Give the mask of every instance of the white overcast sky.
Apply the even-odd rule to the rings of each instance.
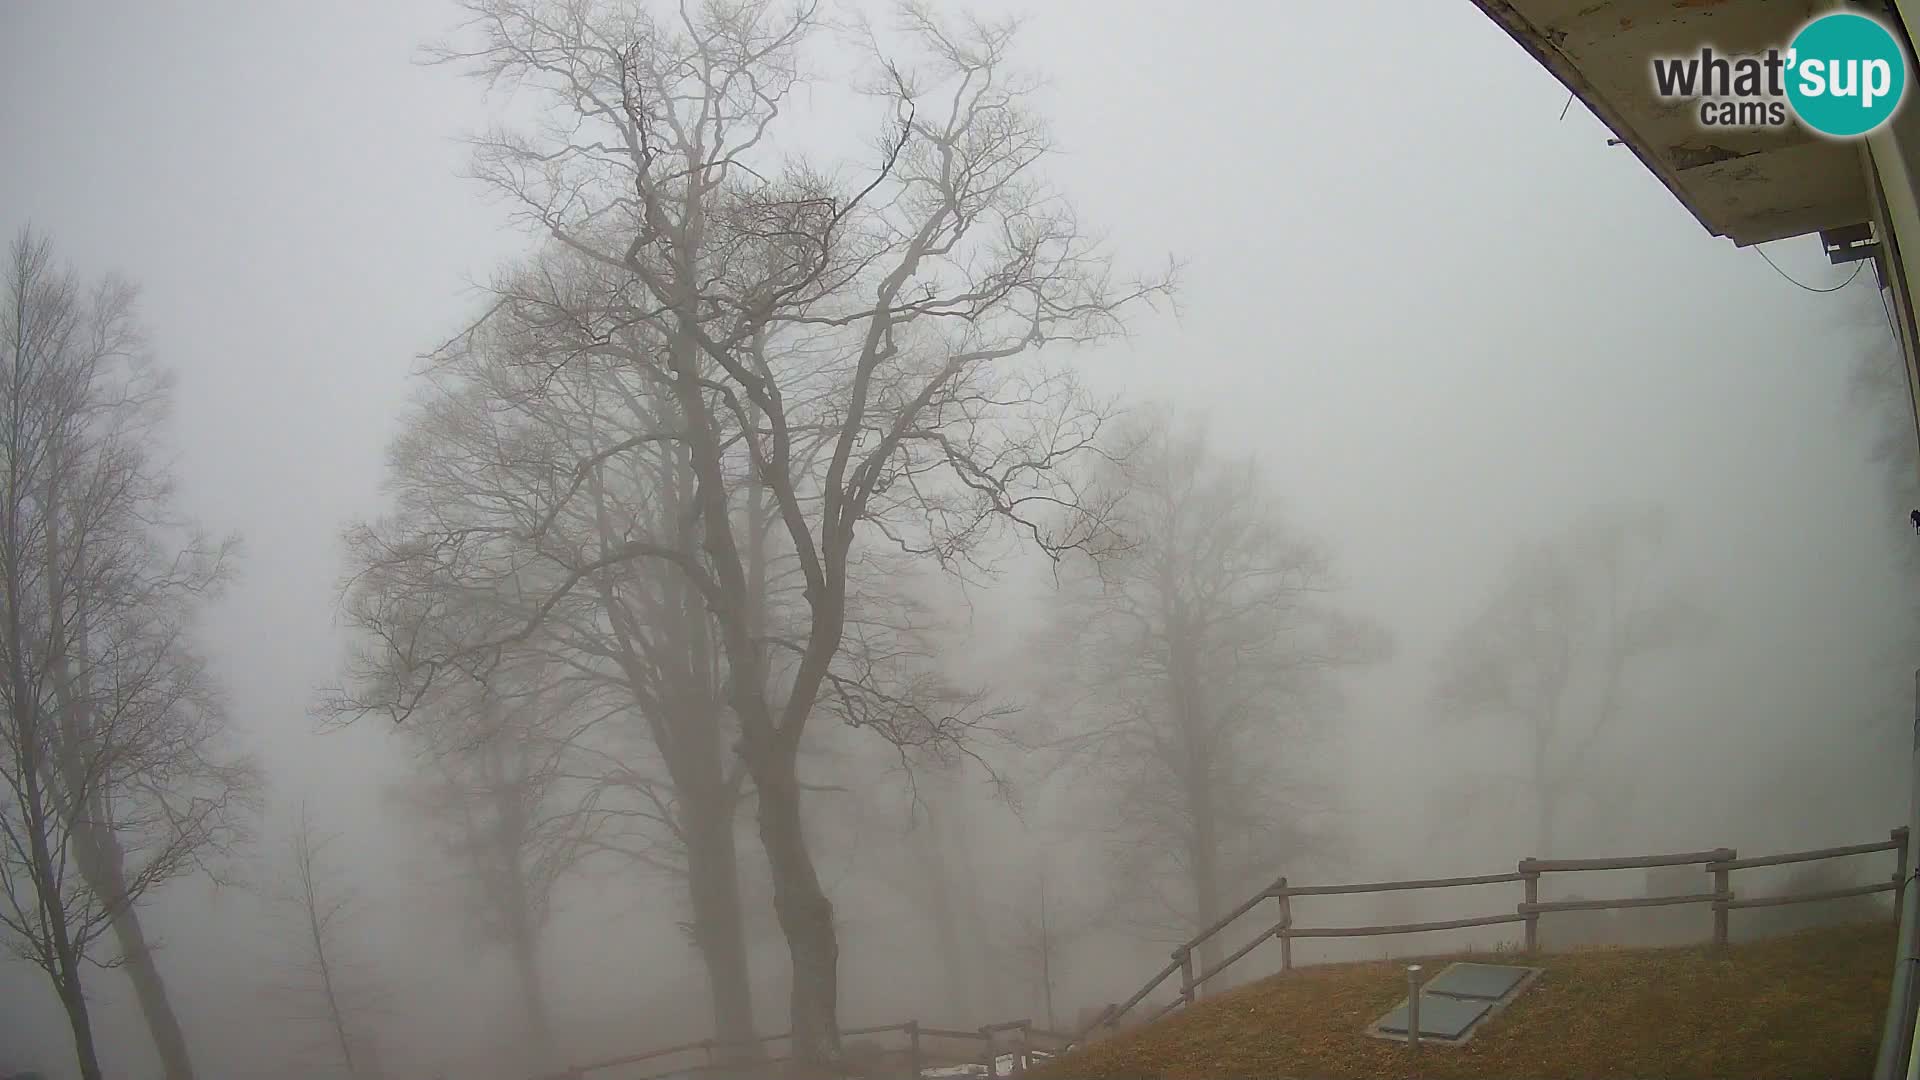
[[[1684,507],[1687,551],[1700,568],[1733,556],[1749,577],[1723,585],[1733,604],[1833,621],[1824,640],[1846,639],[1858,602],[1883,590],[1880,577],[1832,573],[1880,550],[1876,474],[1847,425],[1848,326],[1873,305],[1870,288],[1818,297],[1785,283],[1754,254],[1711,237],[1585,112],[1519,48],[1469,3],[1062,3],[990,5],[1028,14],[1023,60],[1048,75],[1047,106],[1063,151],[1050,171],[1125,258],[1186,260],[1182,319],[1143,320],[1133,341],[1088,358],[1106,386],[1208,409],[1222,445],[1260,455],[1293,508],[1338,545],[1359,597],[1402,629],[1407,674],[1480,591],[1509,543],[1612,497],[1663,498]],[[245,578],[210,632],[243,714],[297,765],[312,766],[306,707],[338,661],[333,605],[341,524],[377,508],[382,456],[415,354],[437,342],[479,303],[468,285],[527,242],[470,180],[458,136],[487,121],[479,86],[413,61],[418,44],[451,30],[457,13],[443,2],[82,3],[0,6],[0,226],[32,222],[87,272],[118,271],[141,283],[157,352],[181,377],[176,431],[182,495],[211,527],[245,534]],[[1774,245],[1776,260],[1815,285],[1837,280],[1810,239]]]
[[[1031,15],[1021,58],[1048,76],[1047,106],[1063,152],[1050,173],[1126,259],[1187,261],[1181,319],[1144,319],[1132,341],[1086,358],[1106,387],[1207,409],[1222,447],[1258,454],[1297,513],[1337,546],[1358,603],[1397,626],[1403,654],[1393,673],[1362,691],[1374,768],[1390,779],[1420,773],[1421,694],[1429,657],[1518,540],[1613,498],[1661,498],[1680,512],[1676,556],[1711,594],[1730,630],[1714,647],[1718,689],[1689,691],[1708,713],[1777,757],[1816,740],[1837,695],[1869,711],[1910,693],[1881,633],[1900,598],[1888,556],[1899,532],[1846,391],[1861,337],[1884,331],[1870,287],[1814,296],[1783,281],[1755,254],[1709,236],[1578,104],[1561,120],[1565,91],[1467,0],[1193,3],[1038,0],[1008,7]],[[452,28],[455,11],[434,0],[127,2],[0,2],[0,229],[32,222],[85,272],[119,271],[141,284],[156,352],[180,376],[175,438],[181,496],[209,527],[246,536],[244,579],[209,626],[209,648],[231,680],[236,708],[289,788],[352,791],[376,732],[316,739],[307,709],[341,657],[333,607],[343,523],[377,510],[382,461],[415,354],[441,340],[479,302],[467,285],[527,243],[462,172],[461,134],[487,118],[480,87],[411,61],[417,45]],[[1819,286],[1840,278],[1808,238],[1769,249],[1789,272]],[[1904,796],[1869,785],[1838,793],[1871,825],[1904,809]]]

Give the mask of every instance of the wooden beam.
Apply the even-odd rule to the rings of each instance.
[[[1706,851],[1632,857],[1589,859],[1563,859],[1555,860],[1525,859],[1518,864],[1521,874],[1549,872],[1610,870],[1708,863],[1736,859],[1737,853],[1732,849],[1722,848]]]

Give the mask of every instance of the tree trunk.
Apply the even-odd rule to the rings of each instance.
[[[1212,925],[1223,914],[1218,864],[1218,833],[1211,792],[1203,790],[1189,792],[1194,816],[1193,831],[1193,846],[1190,856],[1191,875],[1196,907],[1196,933]],[[1221,958],[1222,944],[1220,936],[1216,935],[1202,942],[1195,953],[1196,976],[1214,967]]]
[[[38,958],[48,961],[46,968],[68,1016],[82,1080],[100,1080],[101,1073],[79,972],[81,961],[80,949],[74,945],[64,903],[55,883],[59,880],[47,839],[49,825],[46,795],[40,781],[39,751],[41,744],[36,721],[22,719],[34,706],[27,694],[18,655],[16,651],[11,655],[15,700],[16,757],[22,761],[23,804],[36,899],[44,916],[50,955]]]
[[[685,824],[688,884],[693,916],[693,935],[707,972],[715,1039],[720,1043],[719,1058],[724,1061],[755,1060],[761,1055],[755,1032],[750,973],[744,936],[744,910],[739,881],[737,848],[730,803],[709,799],[689,799]]]
[[[194,1074],[186,1039],[147,941],[137,911],[127,905],[113,921],[113,928],[123,956],[128,977],[133,985],[140,1009],[161,1060],[166,1080],[191,1080]],[[118,851],[112,857],[117,864]]]
[[[350,1076],[359,1075],[354,1059],[352,1041],[349,1037],[328,958],[320,911],[311,878],[312,872],[310,861],[303,872],[303,884],[309,932],[327,1011],[327,1018],[343,1065]]]
[[[830,1072],[840,1066],[841,1052],[837,1019],[837,938],[832,906],[822,889],[804,837],[796,763],[799,740],[845,626],[844,555],[851,537],[824,540],[821,553],[829,569],[808,585],[806,600],[813,612],[804,655],[781,710],[786,723],[776,724],[767,691],[766,647],[753,632],[757,602],[734,530],[721,448],[701,383],[697,337],[699,297],[691,291],[676,299],[675,328],[669,353],[674,372],[673,389],[685,425],[704,549],[723,602],[715,607],[729,668],[731,703],[742,727],[740,747],[759,797],[759,835],[769,863],[777,919],[788,942],[792,969],[790,1032],[793,1058],[802,1067]],[[699,251],[700,225],[697,219],[687,225],[685,251]],[[789,513],[799,514],[791,489],[774,493]],[[682,282],[695,281],[694,266],[677,267]],[[701,210],[696,200],[689,200],[695,219]],[[800,525],[788,522],[799,543]]]
[[[838,1065],[841,1052],[837,1015],[837,973],[838,951],[833,906],[821,887],[805,839],[793,759],[790,754],[762,761],[754,776],[759,795],[759,832],[772,872],[775,912],[789,947],[792,976],[790,1006],[794,1060],[820,1069]]]
[[[89,695],[91,684],[90,631],[85,604],[78,604],[69,655],[53,658],[57,699],[62,721],[62,764],[68,789],[83,798],[84,807],[70,827],[75,862],[88,887],[107,910],[113,912],[111,924],[142,1014],[168,1080],[192,1080],[194,1073],[186,1040],[147,942],[137,911],[128,897],[124,850],[115,831],[111,799],[101,789],[105,778],[89,776],[100,752],[91,745],[95,737]],[[60,583],[58,534],[49,521],[49,580]],[[75,659],[82,670],[75,677],[69,659]],[[75,569],[84,572],[82,562],[75,558]]]
[[[923,883],[928,888],[928,901],[923,911],[932,921],[940,957],[942,982],[951,1016],[949,1023],[971,1023],[974,1002],[972,957],[963,951],[953,893],[955,886],[946,859],[947,839],[943,834],[940,820],[929,805],[926,809],[926,830],[923,842],[913,845],[922,865]]]
[[[1554,809],[1550,782],[1547,774],[1546,733],[1536,726],[1532,749],[1532,784],[1535,806],[1535,851],[1533,857],[1545,859],[1553,857],[1554,833],[1553,825]]]
[[[1215,748],[1200,663],[1201,635],[1189,616],[1170,567],[1162,573],[1161,590],[1168,642],[1168,708],[1179,733],[1178,743],[1185,757],[1181,774],[1190,825],[1189,873],[1195,904],[1195,934],[1211,926],[1222,914],[1219,866],[1219,828],[1214,796]],[[1200,944],[1194,955],[1196,976],[1212,968],[1221,957],[1221,940],[1215,935]]]
[[[746,946],[735,829],[738,788],[729,780],[722,733],[724,678],[711,635],[712,625],[705,598],[685,580],[668,592],[662,611],[678,621],[661,629],[684,652],[654,663],[669,673],[667,690],[656,698],[648,662],[641,657],[639,626],[611,588],[602,584],[602,594],[620,649],[617,656],[640,711],[651,712],[651,736],[681,801],[689,904],[693,917],[693,936],[708,976],[714,1038],[721,1043],[722,1060],[758,1060],[762,1050],[755,1038],[755,1021]],[[750,543],[748,623],[758,639],[765,571],[764,544]],[[686,495],[669,479],[655,491],[671,520],[679,521],[689,547],[700,522],[685,511]],[[599,509],[602,551],[614,544],[597,478],[591,489]],[[760,536],[757,490],[749,503],[755,538]]]
[[[492,829],[484,833],[495,846],[491,856],[504,871],[488,891],[498,890],[511,959],[520,993],[522,1017],[525,1028],[527,1064],[537,1073],[555,1067],[555,1044],[539,966],[542,922],[536,918],[526,859],[531,832],[527,802],[528,786],[534,779],[526,758],[527,744],[517,739],[510,741],[500,724],[499,704],[489,693],[482,706],[487,731],[482,762],[488,795],[494,801],[497,818]],[[537,713],[540,693],[537,689],[526,707]],[[466,817],[470,837],[474,833],[472,817]]]
[[[1049,1031],[1059,1031],[1055,1014],[1053,986],[1052,957],[1054,942],[1048,908],[1046,878],[1043,871],[1040,881],[1040,956],[1044,1006]]]
[[[981,875],[974,872],[979,863],[975,856],[974,831],[963,802],[956,794],[953,804],[958,812],[948,814],[944,821],[944,838],[952,854],[949,863],[957,863],[961,870],[951,878],[960,909],[962,934],[971,933],[974,940],[987,940],[992,932]],[[973,975],[971,1005],[978,1010],[988,1003],[1000,1000],[1007,991],[1004,967],[987,961],[976,952],[967,955]],[[989,1021],[999,1018],[986,1016]]]
[[[32,882],[46,929],[48,954],[34,958],[43,962],[69,1018],[81,1080],[100,1080],[101,1074],[87,1006],[79,977],[80,951],[74,944],[48,838],[52,827],[50,801],[42,783],[44,739],[41,733],[37,696],[30,685],[19,647],[27,640],[22,631],[20,578],[17,561],[10,556],[19,549],[10,520],[6,546],[7,610],[10,645],[6,650],[11,694],[13,750],[22,789],[21,810],[25,818]]]
[[[68,1017],[73,1037],[78,1066],[83,1080],[101,1080],[102,1074],[94,1041],[89,1011],[78,975],[79,957],[64,949],[60,961],[63,971],[58,981],[58,993]]]
[[[51,933],[56,991],[68,1016],[78,1065],[83,1080],[102,1080],[87,1004],[80,979],[81,951],[72,942],[64,908],[50,886],[35,882]],[[35,830],[30,837],[32,852],[38,874],[48,883],[55,880],[51,856],[41,833]],[[30,778],[28,786],[32,790],[38,787]],[[36,791],[30,791],[30,798],[38,795]]]
[[[125,855],[115,833],[88,823],[75,823],[71,836],[76,864],[92,893],[115,914],[110,922],[124,960],[124,965],[167,1080],[192,1080],[194,1074],[187,1042],[148,942],[136,908],[126,900]],[[97,809],[92,816],[104,820],[106,812]]]
[[[550,1070],[556,1063],[556,1046],[539,968],[538,941],[530,920],[522,916],[511,930],[511,953],[521,997],[522,1009],[532,1061],[536,1070]]]

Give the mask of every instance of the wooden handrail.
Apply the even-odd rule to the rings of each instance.
[[[1131,997],[1119,1006],[1106,1013],[1079,1036],[1083,1038],[1095,1028],[1116,1023],[1119,1018],[1136,1006],[1161,984],[1181,968],[1180,960],[1175,959]]]
[[[583,1065],[570,1066],[559,1075],[570,1076],[586,1072],[620,1067],[639,1063],[668,1055],[702,1049],[708,1044],[702,1042],[695,1042],[604,1060]]]
[[[1733,910],[1787,905],[1848,898],[1898,890],[1898,882],[1888,881],[1868,885],[1780,896],[1738,900],[1729,898],[1724,905],[1727,909]]]
[[[1244,945],[1238,950],[1195,977],[1194,983],[1196,987],[1211,979],[1267,941],[1278,937],[1285,928],[1284,921],[1265,931]]]
[[[750,1040],[728,1041],[709,1039],[673,1045],[639,1053],[567,1067],[541,1080],[577,1080],[589,1073],[634,1065],[675,1054],[725,1048],[750,1046],[791,1039],[791,1031],[758,1036]],[[991,1032],[1032,1028],[1030,1019],[996,1023],[972,1031],[921,1026],[915,1021],[844,1029],[840,1032],[843,1037],[882,1034],[893,1032],[914,1032],[923,1037],[977,1042],[988,1041]],[[739,1067],[739,1063],[717,1062],[692,1064],[657,1074],[661,1076]],[[788,1060],[789,1054],[756,1059],[763,1064]],[[1046,1032],[1046,1036],[1063,1041],[1072,1041],[1058,1033]]]
[[[910,1026],[908,1022],[860,1028],[842,1029],[840,1033],[843,1037],[879,1034],[895,1031],[906,1031]],[[922,1028],[923,1033],[927,1030]]]
[[[1194,949],[1257,906],[1262,901],[1271,896],[1280,895],[1275,890],[1281,888],[1281,884],[1277,882],[1260,893],[1256,894],[1186,942],[1184,947]]]
[[[1732,849],[1721,848],[1710,851],[1613,858],[1573,860],[1561,860],[1521,859],[1518,871],[1523,875],[1531,873],[1627,869],[1709,863],[1734,859],[1736,855]]]
[[[1277,932],[1278,936],[1297,938],[1353,937],[1382,936],[1502,924],[1524,921],[1524,916],[1516,913],[1489,916],[1430,922],[1389,925],[1317,928],[1289,928]]]
[[[1838,898],[1898,889],[1898,883],[1755,901],[1736,901],[1725,877],[1730,870],[1892,850],[1905,852],[1905,827],[1893,830],[1891,840],[1742,860],[1731,847],[1703,851],[1592,859],[1522,859],[1512,873],[1315,886],[1289,886],[1283,877],[1174,950],[1174,960],[1122,1005],[1105,1010],[1075,1041],[1103,1026],[1113,1025],[1182,967],[1182,958],[1253,909],[1263,898],[1278,897],[1284,904],[1293,897],[1343,895],[1526,882],[1529,898],[1516,905],[1515,913],[1431,922],[1349,927],[1292,927],[1283,923],[1265,931],[1224,960],[1190,978],[1190,988],[1212,980],[1271,937],[1288,944],[1295,938],[1382,936],[1527,922],[1531,947],[1533,927],[1541,913],[1653,907],[1700,903],[1711,904],[1716,911],[1715,941],[1725,941],[1724,920],[1726,910]],[[1647,898],[1537,902],[1533,897],[1539,877],[1544,873],[1648,868],[1697,864],[1716,875],[1714,892]],[[1180,1004],[1178,999],[1159,1014]]]
[[[1873,843],[1842,846],[1793,852],[1775,855],[1732,860],[1707,864],[1709,870],[1734,870],[1828,859],[1897,849],[1905,846],[1905,839],[1892,839]]]
[[[1519,909],[1523,915],[1539,912],[1621,909],[1666,906],[1732,900],[1732,893],[1708,893],[1636,898],[1558,901],[1520,904]]]
[[[922,1036],[938,1038],[965,1040],[981,1040],[981,1033],[977,1031],[966,1031],[954,1029],[946,1029],[922,1026],[919,1030]]]
[[[1268,895],[1304,896],[1335,895],[1508,883],[1522,881],[1526,875],[1516,872],[1508,873],[1448,878],[1410,880],[1324,886],[1290,886],[1273,890]]]

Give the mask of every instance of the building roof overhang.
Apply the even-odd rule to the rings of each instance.
[[[1855,226],[1871,218],[1870,198],[1857,143],[1826,139],[1793,122],[1787,128],[1714,130],[1701,126],[1696,103],[1661,100],[1654,95],[1651,58],[1697,55],[1704,44],[1725,55],[1749,55],[1784,46],[1813,14],[1832,5],[1811,0],[1474,0],[1475,4],[1580,98],[1711,233],[1743,246],[1809,233]]]

